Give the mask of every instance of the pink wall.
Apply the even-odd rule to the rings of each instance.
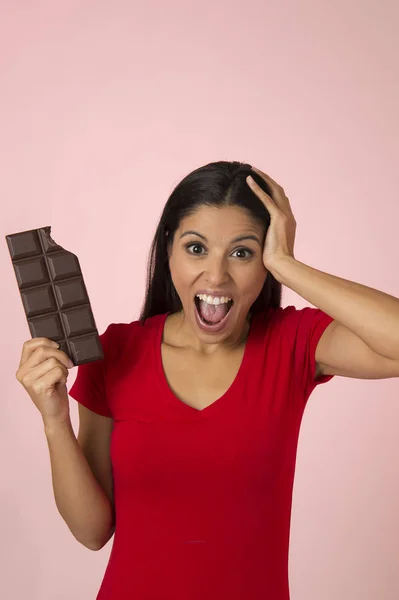
[[[167,196],[184,174],[201,165],[219,159],[247,161],[267,172],[285,187],[298,222],[296,258],[319,269],[399,295],[398,258],[399,181],[398,4],[393,1],[284,2],[174,1],[167,2],[3,0],[0,6],[0,190],[2,235],[51,224],[54,238],[79,256],[100,332],[110,323],[137,319],[144,291],[145,263],[155,225]],[[299,447],[291,533],[290,574],[292,600],[393,600],[399,598],[399,456],[398,443],[399,415],[398,380],[363,381],[338,378],[314,391],[305,414]],[[2,418],[0,424],[1,464],[1,560],[0,597],[12,600],[61,600],[95,598],[112,544],[96,554],[76,543],[54,507],[47,447],[39,414],[15,378],[22,344],[29,336],[4,238],[0,261],[3,284],[1,328]],[[302,299],[285,289],[284,304],[307,305]],[[77,404],[71,399],[73,420],[77,426]]]

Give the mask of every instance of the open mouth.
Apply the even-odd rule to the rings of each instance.
[[[197,311],[200,318],[205,324],[211,326],[216,325],[225,319],[227,315],[230,311],[233,304],[233,300],[224,303],[213,305],[215,304],[209,304],[201,300],[196,296],[194,299]]]

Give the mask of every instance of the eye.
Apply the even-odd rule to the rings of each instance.
[[[190,248],[203,248],[202,244],[198,243],[194,243],[186,245],[186,249],[188,250]],[[196,252],[189,252],[189,253],[198,255],[200,253]]]
[[[187,250],[189,254],[193,254],[197,256],[202,256],[203,252],[199,251],[198,253],[195,249],[199,249],[203,250],[204,248],[205,247],[197,242],[194,244],[189,244],[186,246],[186,250]],[[254,255],[254,252],[248,248],[237,248],[237,250],[234,250],[233,255],[237,252],[239,252],[245,256],[241,256],[235,257],[240,259],[241,260],[245,260],[249,258]],[[190,250],[192,249],[193,251]]]
[[[249,255],[242,257],[242,259],[251,258],[249,257],[253,256],[253,251],[247,248],[240,248],[235,251],[235,252],[239,252],[243,253],[245,252]]]

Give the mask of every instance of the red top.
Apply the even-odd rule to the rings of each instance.
[[[163,328],[168,313],[149,318],[143,327],[137,320],[129,324],[111,324],[101,336],[105,359],[80,366],[70,395],[91,410],[114,419],[111,446],[116,517],[116,527],[111,555],[97,600],[220,600],[224,598],[231,600],[289,600],[288,555],[292,493],[299,428],[307,399],[317,384],[329,381],[333,376],[324,376],[314,383],[316,346],[321,335],[333,319],[316,308],[297,309],[291,306],[253,317],[241,366],[235,379],[225,394],[205,409],[197,410],[181,402],[170,389],[163,370],[161,351]]]

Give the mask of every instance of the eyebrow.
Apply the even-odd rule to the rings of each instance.
[[[256,241],[260,246],[262,244],[261,243],[259,239],[256,235],[251,234],[247,234],[234,238],[230,243],[234,243],[245,240],[252,240]],[[188,235],[195,235],[199,237],[205,241],[206,242],[208,241],[206,237],[195,231],[185,231],[182,235],[181,233],[180,239]]]

